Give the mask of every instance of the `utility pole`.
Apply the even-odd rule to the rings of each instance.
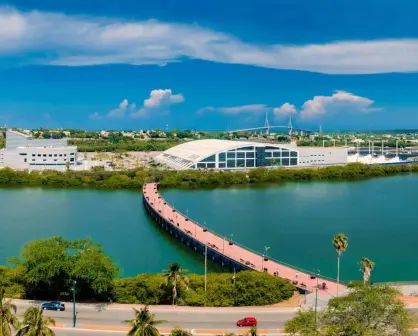
[[[73,293],[73,328],[77,327],[76,326],[76,314],[75,297],[75,287],[77,282],[74,280],[72,281],[73,283],[72,289]]]
[[[204,289],[206,293],[207,289],[207,245],[205,245],[205,274],[204,272],[205,276],[205,285]]]

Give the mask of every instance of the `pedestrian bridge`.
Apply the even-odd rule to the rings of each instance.
[[[208,258],[221,265],[235,271],[246,270],[251,270],[261,272],[267,272],[273,276],[277,275],[292,281],[297,288],[303,292],[313,292],[319,283],[321,293],[324,292],[332,296],[336,294],[337,290],[337,284],[335,280],[330,278],[313,276],[311,272],[302,269],[273,259],[243,246],[233,241],[228,240],[187,217],[165,201],[158,191],[158,187],[157,183],[149,183],[143,185],[143,197],[144,205],[151,217],[167,231],[177,239],[191,248],[196,252],[204,255],[206,250]],[[342,292],[347,288],[340,284],[338,292]],[[326,289],[321,288],[324,283],[326,284]]]

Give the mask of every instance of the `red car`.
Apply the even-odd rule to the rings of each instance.
[[[257,320],[253,317],[246,317],[237,321],[237,326],[240,327],[247,326],[251,327],[253,326],[257,326]]]

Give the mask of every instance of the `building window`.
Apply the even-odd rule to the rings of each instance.
[[[52,154],[49,154],[49,157],[52,157]]]
[[[73,162],[74,162],[74,158],[70,158],[70,161]]]
[[[244,157],[245,159],[245,152],[237,152],[237,158],[243,159]]]
[[[62,157],[62,154],[59,154],[59,157]]]
[[[25,158],[24,160],[25,164],[27,162],[27,158]]]
[[[36,155],[37,154],[32,154],[32,157],[35,157]]]
[[[291,153],[287,150],[283,150],[282,153],[282,157],[289,157],[289,153]]]
[[[197,163],[197,168],[202,169],[202,168],[206,168],[206,164],[204,163]]]
[[[290,161],[290,165],[293,165],[291,166],[296,165],[297,165],[297,158],[291,158]]]
[[[245,160],[243,159],[238,159],[237,162],[237,167],[239,167],[244,168],[245,166]]]
[[[280,157],[280,152],[279,151],[275,151],[274,153],[273,151],[273,157],[278,158]]]
[[[246,167],[254,167],[254,160],[250,159],[247,159],[246,162]]]
[[[285,166],[289,166],[289,158],[282,158],[282,165]]]
[[[28,154],[26,153],[19,153],[20,156],[26,156]]]
[[[227,163],[227,167],[230,168],[234,168],[236,167],[236,163],[235,160],[228,160]]]
[[[54,154],[54,157],[57,157],[57,154]]]
[[[207,168],[215,168],[215,163],[207,163]]]
[[[46,157],[46,154],[43,154],[43,157]]]
[[[236,156],[235,152],[227,152],[227,158],[230,159],[235,159],[235,154]]]
[[[38,154],[38,157],[41,157],[41,154]]]
[[[224,152],[218,154],[219,161],[225,161],[226,159],[226,153]]]
[[[46,160],[47,159],[43,159],[44,163]]]
[[[246,152],[246,158],[254,158],[254,152]]]
[[[219,164],[219,168],[226,168],[226,163],[224,162],[220,163]]]
[[[71,156],[74,156],[76,154],[74,153],[70,153]]]

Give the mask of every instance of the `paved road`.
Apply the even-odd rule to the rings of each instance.
[[[237,332],[236,321],[241,318],[247,316],[254,316],[259,320],[259,329],[279,330],[283,328],[285,322],[294,316],[295,309],[263,308],[209,308],[171,307],[151,307],[150,310],[155,314],[157,319],[167,321],[160,326],[163,328],[180,327],[186,329],[228,329],[228,331]],[[131,319],[133,316],[132,308],[120,305],[103,306],[79,304],[76,309],[78,313],[77,318],[77,327],[90,326],[99,326],[126,327],[127,325],[122,323],[123,320]],[[72,306],[67,303],[65,312],[46,311],[45,315],[53,318],[66,329],[56,328],[57,335],[64,336],[69,336],[81,334],[94,336],[99,335],[110,334],[119,335],[126,334],[126,332],[111,332],[84,330],[79,329],[75,330],[71,330],[72,324]],[[19,301],[14,303],[18,306],[18,314],[20,314],[29,306],[35,304],[32,302]],[[418,313],[418,307],[408,309],[412,312]],[[418,331],[413,331],[412,335],[418,336]]]
[[[173,327],[177,326],[187,329],[236,329],[236,321],[246,316],[255,316],[259,322],[259,328],[264,329],[278,329],[283,327],[284,323],[294,315],[295,309],[259,308],[252,309],[250,308],[201,308],[179,307],[159,307],[150,309],[156,315],[156,319],[165,320],[161,327]],[[91,305],[80,305],[76,307],[77,313],[77,325],[128,326],[121,321],[133,318],[132,308],[116,305],[107,307]],[[66,311],[61,312],[51,311],[46,311],[44,315],[53,317],[56,322],[62,324],[66,327],[72,327],[72,308],[70,304],[66,304]],[[26,302],[16,302],[19,315],[32,303]]]

